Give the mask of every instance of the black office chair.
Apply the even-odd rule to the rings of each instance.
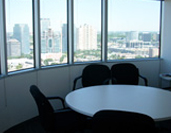
[[[118,64],[114,64],[111,68],[112,78],[112,84],[125,84],[134,85],[138,85],[139,81],[139,77],[143,79],[145,83],[145,86],[148,86],[148,83],[147,78],[146,78],[143,76],[139,74],[139,70],[134,64],[128,63],[122,63]]]
[[[131,133],[156,133],[157,131],[154,120],[150,117],[146,115],[137,113],[122,111],[121,111],[103,110],[98,112],[93,116],[92,121],[92,127],[93,133]]]
[[[45,97],[38,88],[37,86],[33,85],[30,87],[30,91],[37,105],[39,113],[40,120],[42,125],[45,130],[45,131],[50,132],[67,133],[71,133],[78,130],[78,131],[83,129],[84,127],[84,117],[81,115],[75,112],[70,109],[65,108],[64,100],[60,97]],[[48,100],[54,100],[52,99],[57,99],[61,101],[63,106],[63,108],[58,110],[54,110]]]
[[[86,66],[83,70],[82,75],[76,78],[75,77],[73,88],[74,91],[76,88],[77,81],[82,78],[82,86],[85,87],[98,85],[109,84],[109,80],[111,75],[110,70],[108,67],[109,66],[98,64],[93,64]]]

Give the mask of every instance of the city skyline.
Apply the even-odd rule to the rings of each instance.
[[[40,22],[41,60],[41,65],[43,66],[57,64],[67,63],[69,54],[66,52],[70,50],[68,46],[68,42],[73,45],[73,52],[74,62],[98,61],[101,60],[101,52],[103,47],[100,45],[107,45],[107,60],[122,59],[129,59],[142,58],[157,57],[159,49],[160,15],[160,1],[138,0],[108,0],[108,7],[106,11],[107,16],[106,25],[103,24],[104,20],[102,20],[103,16],[101,0],[73,0],[73,22],[72,28],[70,27],[72,31],[68,33],[67,28],[68,22],[67,17],[72,17],[72,16],[68,15],[67,0],[40,0],[40,15],[38,19]],[[32,0],[6,0],[5,5],[6,29],[8,49],[8,61],[9,69],[20,69],[34,66],[34,50],[33,15],[33,5]],[[103,44],[101,41],[103,38],[102,33],[108,37],[107,44]],[[101,31],[102,25],[107,27],[106,32]],[[71,43],[68,39],[68,35],[73,38]],[[23,63],[19,63],[19,59],[22,60]],[[23,24],[26,28],[21,28]],[[14,50],[17,50],[16,54]]]
[[[119,59],[144,58],[149,57],[153,57],[158,56],[158,50],[159,36],[158,32],[144,32],[130,31],[128,32],[113,32],[108,34],[108,60]],[[47,26],[45,22],[45,27],[41,28],[45,30],[41,32],[41,53],[42,65],[44,66],[52,64],[57,64],[67,62],[67,56],[62,54],[67,53],[66,28],[66,24],[63,24],[61,28],[61,32],[54,32],[52,28],[48,28],[48,24]],[[76,32],[74,42],[74,61],[87,61],[100,60],[101,54],[97,45],[101,45],[101,42],[98,42],[98,34],[102,34],[96,31],[95,28],[90,25],[85,24],[76,29]],[[19,24],[15,24],[13,30],[17,33],[9,35],[7,49],[9,60],[8,58],[9,71],[16,70],[14,66],[18,69],[23,67],[27,68],[29,67],[33,67],[33,57],[33,52],[31,56],[26,55],[30,58],[23,58],[24,56],[19,53],[28,54],[23,52],[22,47],[27,44],[29,44],[29,49],[27,45],[27,50],[31,51],[31,47],[30,40],[26,40],[24,39],[26,35],[31,37],[33,34],[28,35],[29,28],[26,33],[23,29],[27,25]],[[87,54],[86,50],[90,50]],[[85,54],[84,57],[82,57],[83,53]],[[17,58],[21,56],[22,58]],[[48,21],[46,22],[51,24]]]
[[[57,33],[54,32],[52,28],[48,27],[49,25],[50,27],[50,20],[48,25],[47,26],[45,22],[45,27],[42,27],[41,40],[42,49],[44,49],[46,45],[50,47],[54,47],[54,45],[56,49],[58,46],[58,50],[51,50],[49,51],[56,52],[67,52],[66,48],[64,47],[67,47],[67,37],[66,30],[67,32],[66,25],[67,24],[63,24],[61,28],[61,32]],[[73,46],[78,48],[75,50],[97,49],[97,44],[98,46],[97,38],[98,34],[102,34],[100,33],[98,33],[94,27],[90,25],[85,24],[76,29],[76,34],[73,36],[77,36],[76,37],[74,44],[76,43],[77,44]],[[15,39],[18,41],[21,46],[21,53],[26,54],[30,53],[26,51],[30,50],[29,49],[30,45],[30,40],[27,38],[30,36],[29,33],[29,28],[27,25],[19,24],[15,24],[13,28],[13,34],[10,34],[12,35],[8,37],[9,39],[7,40]],[[141,40],[144,42],[150,42],[153,40],[159,41],[159,33],[157,32],[142,32],[134,31],[131,31],[127,32],[119,32],[118,33],[122,33],[122,39],[125,38],[125,43],[128,42],[136,41]],[[117,39],[115,35],[110,36],[110,34],[115,33],[117,33],[117,32],[108,33],[109,36]],[[50,53],[46,51],[48,50],[43,50],[44,52],[42,53]],[[155,37],[153,37],[154,35],[152,37],[152,34],[155,34]],[[108,42],[109,44],[111,40],[108,40]],[[49,44],[44,44],[45,42]],[[120,39],[119,36],[118,39]],[[47,20],[49,19],[44,19]]]

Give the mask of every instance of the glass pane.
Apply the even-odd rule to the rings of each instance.
[[[79,62],[96,61],[100,61],[101,59],[101,0],[74,0],[74,62]]]
[[[159,36],[160,14],[160,1],[138,0],[109,0],[109,4],[108,13],[109,13],[108,20],[108,60],[121,59],[128,59],[147,58],[151,58],[158,57],[159,55]]]
[[[7,60],[8,68],[8,72],[13,71],[29,68],[33,68],[34,67],[33,52],[33,37],[32,14],[32,0],[6,0],[6,16],[7,42],[7,56],[8,62]]]
[[[67,5],[66,0],[40,0],[40,12],[41,16],[40,20],[41,28],[41,65],[44,66],[59,64],[66,63],[68,62],[67,55],[67,11],[66,7]]]

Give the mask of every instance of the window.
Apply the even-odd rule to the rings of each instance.
[[[108,60],[123,59],[128,59],[147,58],[151,58],[158,57],[159,55],[159,42],[160,20],[160,1],[140,0],[109,0],[108,15],[108,51],[107,56]]]
[[[68,48],[67,47],[67,5],[66,0],[40,0],[40,16],[41,38],[41,65],[44,66],[59,64],[67,63],[68,62],[67,55]]]
[[[25,69],[28,68],[32,68],[34,67],[33,54],[33,35],[32,16],[32,0],[6,0],[6,4],[5,2],[6,8],[6,31],[7,43],[6,41],[7,49],[7,58],[8,72]]]
[[[74,0],[74,29],[74,62],[81,62],[96,61],[100,61],[101,59],[101,0]]]
[[[161,29],[160,30],[161,14],[161,0],[38,0],[0,0],[1,4],[0,5],[0,23],[1,27],[0,36],[2,38],[0,41],[1,54],[0,61],[0,74],[7,75],[7,73],[26,69],[33,68],[37,68],[58,65],[78,63],[95,62],[103,61],[104,62],[125,59],[142,59],[155,58],[159,57]]]

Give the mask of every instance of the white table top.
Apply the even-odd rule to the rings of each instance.
[[[155,121],[160,121],[164,120],[171,119],[171,92],[157,88],[144,86],[124,85],[103,85],[99,86],[96,86],[88,87],[76,90],[71,92],[66,96],[65,100],[68,106],[75,111],[88,116],[92,117],[97,111],[106,109],[109,110],[118,110],[134,112],[141,113],[151,116]]]

